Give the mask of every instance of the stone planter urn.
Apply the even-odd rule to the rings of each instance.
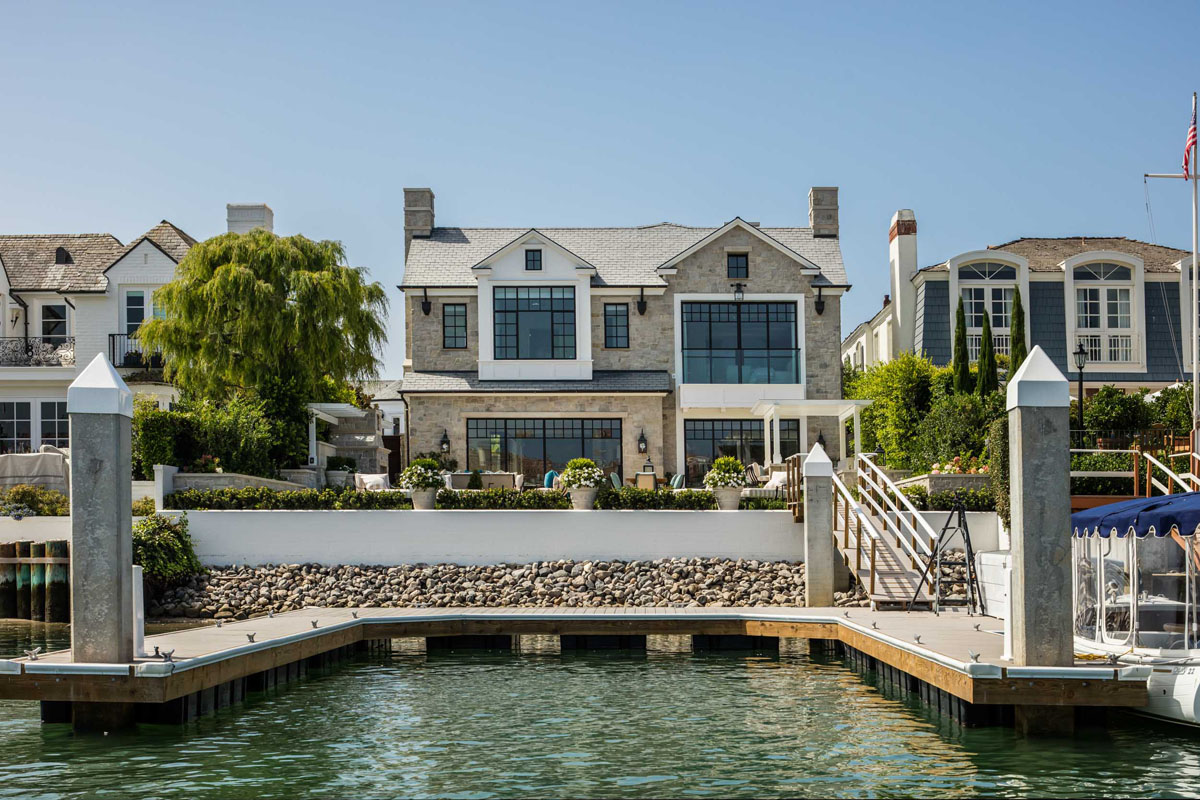
[[[326,481],[326,485],[330,487],[343,488],[353,485],[353,473],[343,470],[326,470],[325,475]]]
[[[572,504],[574,510],[592,510],[599,492],[599,487],[582,487],[580,488],[573,488],[568,490],[571,498]]]
[[[414,510],[434,510],[437,489],[414,489],[411,493],[412,502]]]
[[[741,487],[718,487],[711,490],[715,497],[720,510],[737,510],[739,505],[742,490]]]

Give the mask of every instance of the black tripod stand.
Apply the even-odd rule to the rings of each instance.
[[[928,578],[930,570],[934,570],[933,612],[939,614],[942,601],[943,567],[965,567],[966,605],[970,614],[986,614],[985,600],[980,590],[964,502],[960,495],[956,495],[953,509],[942,528],[934,545],[934,549],[916,586],[913,597],[908,606],[909,612],[913,609]],[[964,547],[964,557],[960,559],[943,559],[943,552],[957,535],[961,535]]]

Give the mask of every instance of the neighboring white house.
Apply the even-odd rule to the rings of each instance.
[[[0,341],[0,454],[35,451],[44,444],[68,448],[70,438],[66,407],[66,390],[79,371],[99,353],[104,353],[138,393],[155,397],[163,407],[176,397],[175,389],[162,382],[159,358],[144,353],[135,335],[142,322],[158,314],[152,292],[174,278],[177,265],[197,241],[165,219],[126,246],[111,234],[62,234],[0,235],[0,309],[3,313]],[[272,228],[272,212],[266,205],[228,205],[228,229],[242,232],[254,227]]]

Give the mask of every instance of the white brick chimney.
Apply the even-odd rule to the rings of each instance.
[[[813,237],[828,238],[839,238],[838,187],[811,187],[809,194],[809,223]]]
[[[891,296],[893,303],[893,339],[895,352],[913,351],[915,340],[915,287],[912,280],[917,271],[917,225],[914,212],[909,209],[901,209],[893,215],[889,230],[889,253]]]
[[[259,204],[227,204],[227,232],[242,234],[257,228],[262,228],[273,233],[273,210],[265,204]]]

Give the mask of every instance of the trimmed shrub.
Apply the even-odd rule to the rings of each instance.
[[[171,494],[163,500],[167,508],[182,510],[330,510],[353,509],[411,509],[411,500],[400,491],[360,492],[348,487],[343,489],[326,488],[322,490],[310,489],[283,491],[262,487],[252,487],[243,489],[185,490]]]
[[[175,517],[155,514],[138,521],[133,527],[133,563],[142,566],[144,578],[148,587],[156,593],[180,584],[204,570],[197,557],[189,534],[186,515]]]
[[[1094,495],[1133,495],[1133,477],[1071,477],[1071,494]],[[1079,453],[1071,455],[1071,469],[1081,471],[1133,471],[1132,453],[1113,453]]]
[[[443,471],[454,472],[458,470],[458,460],[438,451],[427,451],[413,454],[412,459],[412,464],[419,460],[431,460],[435,462],[439,471]]]
[[[133,473],[136,479],[147,480],[153,479],[153,465],[160,464],[182,467],[188,467],[203,455],[196,419],[190,413],[160,410],[154,400],[140,399],[135,402],[134,414],[131,428]]]
[[[914,485],[901,490],[918,511],[953,511],[958,500],[963,502],[966,511],[976,511],[983,512],[996,510],[995,496],[991,490],[986,488],[976,489],[963,489],[951,490],[930,494],[924,486]]]
[[[609,487],[601,488],[595,507],[604,510],[712,510],[716,508],[716,498],[711,491],[699,490],[663,491],[630,487],[623,487],[619,490]]]
[[[1011,528],[1011,507],[1009,473],[1009,429],[1007,416],[1004,415],[993,421],[988,430],[987,448],[990,467],[990,486],[995,502],[996,510],[1006,528]]]
[[[483,490],[483,484],[480,470],[477,469],[472,471],[468,480],[467,489],[472,490]]]
[[[133,516],[150,516],[154,514],[156,510],[153,498],[149,497],[143,497],[133,501],[132,506],[132,512]]]
[[[0,498],[4,504],[28,508],[36,516],[66,516],[70,514],[69,500],[67,496],[55,490],[33,485],[19,484],[0,494]]]
[[[537,491],[521,492],[514,489],[502,488],[493,488],[479,491],[458,491],[443,489],[437,494],[437,507],[443,509],[567,509],[571,508],[571,501],[564,492],[548,491]]]

